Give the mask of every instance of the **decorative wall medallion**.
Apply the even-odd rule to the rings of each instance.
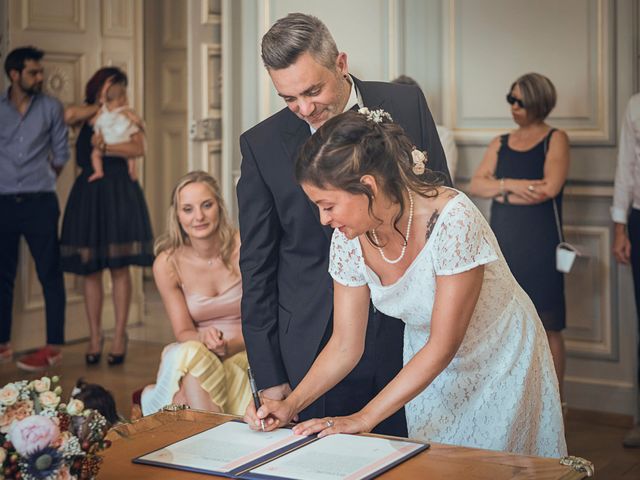
[[[66,72],[60,68],[54,67],[47,76],[45,84],[45,92],[53,96],[60,98],[72,96],[71,87],[71,80]]]

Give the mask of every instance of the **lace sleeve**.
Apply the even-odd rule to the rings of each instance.
[[[367,283],[363,273],[363,261],[359,243],[357,239],[351,240],[347,239],[345,235],[336,229],[333,234],[330,251],[329,268],[329,273],[335,281],[343,285],[351,287],[361,286]]]
[[[487,264],[498,259],[498,255],[488,238],[488,225],[482,215],[469,199],[463,198],[448,211],[446,217],[442,219],[442,223],[435,239],[434,254],[434,265],[436,275],[451,275],[467,271],[478,266]]]

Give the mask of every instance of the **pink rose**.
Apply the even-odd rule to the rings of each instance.
[[[43,408],[49,408],[53,409],[58,405],[60,401],[60,397],[52,391],[46,391],[39,394],[39,401]]]
[[[74,398],[69,401],[69,402],[66,408],[68,414],[73,416],[80,415],[81,415],[84,410],[84,403],[80,400]]]
[[[10,408],[14,409],[14,420],[21,420],[31,415],[33,411],[32,401],[28,400],[19,401],[14,405]]]
[[[47,377],[42,377],[41,379],[33,381],[33,386],[35,390],[37,393],[41,393],[49,390],[51,385],[51,380]]]
[[[27,455],[43,448],[51,444],[60,434],[59,428],[50,418],[38,415],[34,415],[14,423],[9,430],[9,438],[19,455]]]
[[[17,400],[19,395],[19,391],[17,387],[13,383],[9,383],[3,387],[0,391],[0,403],[9,406],[14,404]]]

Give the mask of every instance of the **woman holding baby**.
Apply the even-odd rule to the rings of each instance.
[[[102,270],[109,268],[113,285],[112,292],[116,324],[108,360],[109,365],[122,364],[126,355],[126,327],[131,297],[130,265],[149,266],[153,263],[152,245],[153,239],[147,207],[136,175],[133,160],[145,154],[145,139],[142,121],[126,104],[127,75],[116,67],[103,67],[96,72],[86,84],[85,104],[67,107],[64,121],[79,128],[76,146],[76,162],[81,171],[72,188],[65,211],[61,237],[62,262],[64,271],[84,276],[84,288],[85,306],[90,328],[90,346],[85,356],[86,364],[96,364],[100,361],[104,337],[101,328],[101,316],[103,300]],[[120,137],[107,135],[107,131],[95,132],[96,126],[115,112],[125,118],[114,119],[127,127],[121,128]],[[108,137],[114,139],[115,143],[104,140]],[[97,169],[102,166],[101,174]]]

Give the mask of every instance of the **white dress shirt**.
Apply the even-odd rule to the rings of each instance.
[[[351,85],[350,90],[350,94],[348,100],[342,113],[343,113],[349,110],[355,105],[359,105],[360,108],[364,107],[362,99],[360,95],[357,91],[353,77],[350,76],[350,81]],[[318,130],[314,128],[309,124],[310,131],[312,135]]]
[[[626,224],[630,207],[640,210],[640,93],[631,97],[629,101],[622,126],[620,138],[617,166],[614,187],[614,197],[611,212],[612,218],[615,223]]]

